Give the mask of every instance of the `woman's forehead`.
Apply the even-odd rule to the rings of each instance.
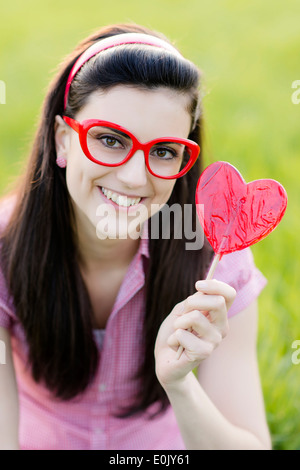
[[[187,95],[165,87],[160,87],[153,89],[147,89],[124,85],[118,85],[108,90],[99,90],[92,93],[83,107],[77,114],[76,118],[80,121],[87,119],[100,119],[110,121],[120,125],[134,133],[139,131],[139,134],[148,134],[152,131],[155,135],[172,135],[184,138],[188,136],[191,124],[191,117],[188,110],[189,104],[189,98]]]

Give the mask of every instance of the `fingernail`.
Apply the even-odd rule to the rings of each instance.
[[[197,281],[196,284],[196,289],[204,289],[208,288],[208,283],[205,281]]]

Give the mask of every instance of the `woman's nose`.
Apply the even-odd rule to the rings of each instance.
[[[148,171],[146,167],[144,153],[142,150],[137,150],[127,162],[121,166],[117,167],[117,175],[118,179],[131,188],[144,186],[147,182],[147,173]]]

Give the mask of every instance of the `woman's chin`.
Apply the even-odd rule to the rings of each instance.
[[[124,221],[121,222],[117,220],[109,220],[101,219],[96,226],[96,232],[98,239],[102,240],[111,239],[130,239],[135,240],[139,238],[141,234],[142,223],[138,220],[132,220],[127,223]]]

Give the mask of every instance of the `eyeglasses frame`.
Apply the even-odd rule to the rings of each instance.
[[[145,162],[147,168],[150,174],[156,177],[164,179],[176,179],[185,175],[192,167],[195,163],[200,152],[200,148],[198,144],[192,140],[172,137],[164,137],[155,139],[145,143],[141,143],[132,133],[120,125],[107,121],[95,119],[90,119],[79,122],[67,116],[63,115],[62,118],[72,129],[78,133],[81,147],[86,157],[93,162],[97,164],[109,167],[115,167],[120,166],[127,162],[136,152],[138,150],[142,150],[144,154]],[[91,155],[87,145],[87,133],[93,126],[102,126],[118,130],[126,134],[131,138],[133,145],[127,156],[119,163],[112,164],[100,162]],[[191,150],[190,158],[186,166],[178,173],[172,176],[164,176],[154,173],[151,169],[149,163],[149,152],[153,145],[164,142],[172,142],[185,145]]]

